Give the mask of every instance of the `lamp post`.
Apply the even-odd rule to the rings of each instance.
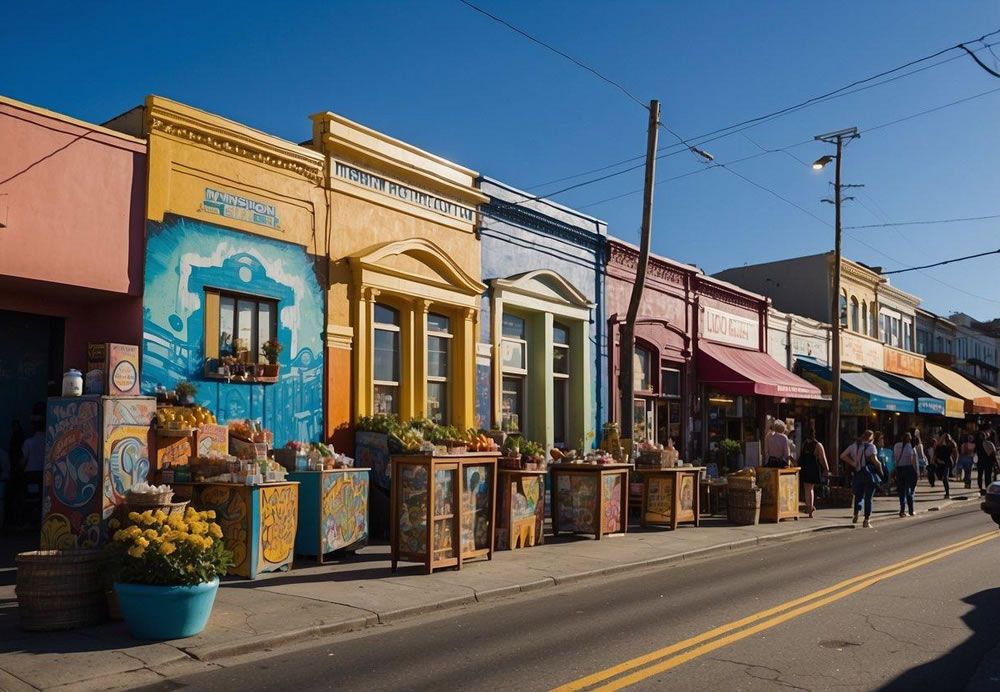
[[[815,140],[836,144],[836,153],[832,155],[824,155],[812,164],[813,170],[821,170],[832,161],[835,161],[835,237],[831,331],[832,343],[831,364],[832,368],[831,385],[831,430],[829,445],[832,459],[839,460],[839,431],[841,388],[841,319],[840,300],[841,296],[842,230],[841,218],[842,194],[841,174],[844,142],[861,137],[855,127],[845,129],[815,136]]]

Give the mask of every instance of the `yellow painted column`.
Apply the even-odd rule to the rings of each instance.
[[[399,416],[404,419],[415,417],[419,410],[415,403],[416,396],[419,386],[415,379],[417,355],[417,347],[415,343],[415,311],[412,302],[407,301],[400,311],[400,347],[401,351],[400,376],[400,397]]]
[[[374,288],[363,286],[360,289],[360,298],[355,307],[357,311],[355,322],[356,326],[354,355],[355,371],[354,389],[355,393],[355,418],[373,413],[374,373],[374,359],[372,335],[372,326],[374,322],[374,306],[380,291]]]
[[[477,310],[466,308],[462,310],[460,322],[454,338],[457,347],[455,351],[456,363],[455,371],[461,373],[460,385],[462,393],[461,399],[455,402],[455,407],[453,416],[454,424],[461,430],[474,426],[475,417],[474,404],[476,338],[475,337]]]
[[[413,331],[412,370],[413,374],[412,381],[413,385],[412,390],[413,407],[414,415],[418,417],[427,417],[428,413],[427,406],[427,316],[431,305],[430,301],[423,299],[415,299],[413,310]]]

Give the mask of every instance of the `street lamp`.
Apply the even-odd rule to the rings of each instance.
[[[831,398],[831,432],[829,441],[832,454],[829,458],[839,460],[839,428],[841,389],[841,373],[842,369],[840,347],[841,313],[840,309],[842,248],[842,234],[841,217],[842,189],[841,178],[843,146],[845,141],[849,141],[860,137],[856,127],[845,129],[815,136],[815,140],[836,144],[836,153],[832,155],[824,155],[812,164],[813,170],[821,170],[832,161],[836,161],[835,172],[835,237],[833,287],[831,321],[832,353]]]

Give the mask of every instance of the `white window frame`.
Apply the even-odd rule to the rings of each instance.
[[[376,360],[375,331],[394,332],[399,335],[397,341],[398,345],[397,360],[397,367],[400,377],[402,376],[402,341],[400,325],[389,324],[375,321],[373,311],[372,336],[372,372],[373,376],[372,401],[372,411],[376,412],[376,399],[375,392],[377,387],[394,387],[396,394],[396,410],[390,413],[400,414],[401,382],[397,381],[374,379],[375,364]],[[377,305],[393,311],[397,316],[402,315],[400,311],[390,305],[378,302]]]
[[[436,328],[432,328],[428,319],[427,328],[427,343],[425,343],[425,362],[429,362],[429,340],[433,337],[445,339],[446,376],[430,375],[428,368],[427,383],[444,383],[444,398],[442,409],[441,425],[447,425],[449,421],[450,388],[449,384],[452,367],[452,352],[451,341],[455,336],[449,331],[441,331]],[[447,319],[450,328],[451,320],[450,316],[440,313],[430,313]],[[425,400],[425,408],[430,414],[429,400]]]
[[[572,367],[570,343],[562,344],[555,342],[554,331],[557,326],[566,331],[568,339],[571,332],[570,327],[560,322],[553,324],[552,362],[553,370],[553,402],[555,398],[555,388],[562,388],[565,394],[562,426],[567,436],[569,432],[570,387],[569,383],[572,373]],[[565,353],[566,373],[556,373],[555,368],[555,354],[558,349]],[[558,440],[554,438],[553,442],[568,445],[568,439]],[[553,419],[553,435],[555,435],[556,423]],[[555,407],[553,403],[553,414]]]

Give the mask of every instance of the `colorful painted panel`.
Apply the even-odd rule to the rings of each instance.
[[[291,440],[322,438],[324,292],[317,275],[315,259],[302,246],[234,231],[195,220],[168,216],[162,224],[150,221],[147,227],[143,330],[142,391],[152,393],[158,383],[170,388],[182,379],[198,382],[197,402],[215,411],[220,422],[245,418],[261,418],[265,427],[275,432],[275,448]],[[205,378],[206,287],[277,300],[277,337],[284,347],[280,360],[279,382],[269,385],[234,383]]]
[[[602,496],[603,502],[602,533],[617,533],[623,531],[622,520],[622,503],[624,474],[602,475]]]
[[[644,520],[651,523],[669,522],[672,516],[674,489],[674,476],[657,476],[648,478],[645,484],[646,491]]]
[[[369,471],[348,471],[323,474],[322,499],[322,530],[323,552],[329,552],[356,544],[366,539],[368,534],[367,516],[368,508]]]
[[[71,399],[50,399],[47,406],[46,455],[43,477],[43,522],[41,532],[41,549],[63,549],[75,547],[96,547],[101,541],[102,508],[101,495],[100,397],[78,397]]]
[[[260,533],[257,566],[258,572],[275,570],[291,563],[293,556],[298,513],[298,484],[290,484],[271,487],[267,486],[260,486]]]
[[[775,493],[777,482],[776,476],[778,472],[777,469],[762,467],[757,469],[757,485],[762,489],[761,500],[761,508],[772,507],[776,504],[777,500]]]
[[[387,441],[387,435],[379,433],[364,431],[355,432],[355,457],[357,466],[370,468],[373,482],[382,489],[389,490],[391,483],[391,473],[390,456]]]
[[[559,474],[557,483],[558,503],[558,515],[559,529],[573,532],[596,533],[596,520],[599,509],[598,480],[595,476],[572,474]]]
[[[434,479],[434,508],[433,512],[434,520],[434,540],[433,547],[435,560],[455,557],[455,542],[454,538],[456,521],[455,512],[455,484],[457,469],[436,469]]]
[[[252,489],[248,487],[217,485],[197,486],[193,504],[199,510],[216,510],[216,520],[223,532],[223,538],[226,548],[232,552],[233,563],[229,569],[229,574],[247,577],[252,576],[250,567],[252,532]]]
[[[149,425],[155,416],[156,407],[154,398],[104,398],[103,403],[103,462],[104,466],[103,485],[103,518],[108,520],[116,507],[123,503],[128,490],[135,484],[146,481],[150,467],[148,448]]]
[[[504,492],[507,496],[501,500],[506,516],[498,516],[497,549],[502,550],[528,547],[540,544],[543,540],[545,483],[543,475],[514,477],[501,474]]]
[[[401,500],[398,535],[399,550],[404,553],[421,555],[426,553],[428,533],[427,518],[429,506],[428,483],[428,470],[426,466],[411,464],[401,464],[400,475],[400,487],[397,491]]]
[[[685,473],[680,480],[680,512],[684,513],[689,512],[693,512],[694,508],[696,487],[695,482],[695,476],[690,474]]]
[[[779,479],[779,511],[782,513],[797,513],[799,504],[798,491],[798,474],[782,474]]]
[[[216,452],[220,454],[229,454],[229,441],[228,426],[203,423],[198,426],[197,438],[197,455],[204,457],[209,456],[211,452]]]
[[[462,511],[461,524],[462,552],[470,552],[490,548],[493,493],[493,470],[489,466],[465,466],[463,470]]]

